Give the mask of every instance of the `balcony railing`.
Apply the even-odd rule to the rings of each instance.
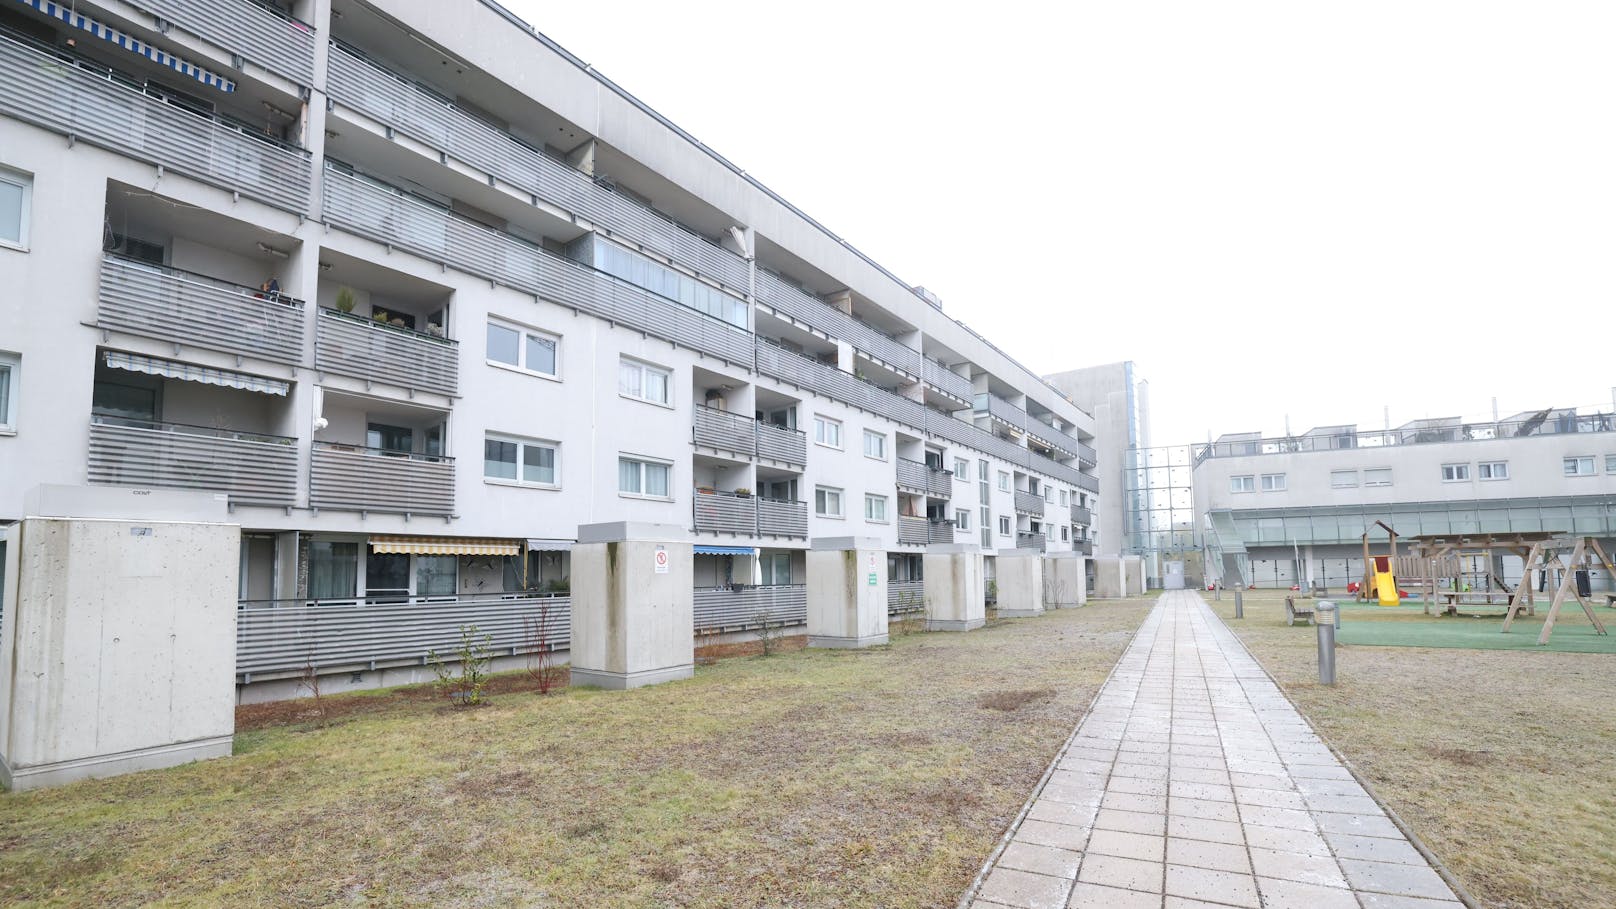
[[[1040,533],[1017,532],[1017,548],[1022,549],[1027,549],[1043,551],[1047,548],[1047,535]]]
[[[1092,541],[1078,540],[1073,542],[1073,551],[1082,556],[1092,556],[1093,552]]]
[[[203,490],[227,493],[232,503],[278,506],[295,505],[298,455],[295,439],[203,427],[96,416],[91,422],[88,455],[88,476],[90,483],[129,486]]]
[[[1574,408],[1544,410],[1523,418],[1491,422],[1463,422],[1459,420],[1426,420],[1387,430],[1360,430],[1351,425],[1332,427],[1330,431],[1317,430],[1297,436],[1261,438],[1255,434],[1234,438],[1224,437],[1213,443],[1192,445],[1194,463],[1198,465],[1209,457],[1237,457],[1425,444],[1451,443],[1567,434],[1616,432],[1616,413],[1577,413]]]
[[[292,212],[307,212],[311,163],[307,152],[251,133],[237,125],[190,111],[147,93],[123,77],[0,34],[0,113],[172,171]]]
[[[472,625],[491,638],[489,650],[496,655],[514,655],[570,647],[571,597],[515,592],[472,596],[436,597],[399,596],[326,600],[275,600],[241,601],[237,614],[236,674],[246,683],[255,675],[300,674],[311,666],[320,671],[373,669],[380,665],[421,665],[433,651],[449,655],[459,648],[462,626]]]
[[[893,339],[814,296],[788,283],[772,273],[759,269],[757,280],[757,295],[759,300],[773,309],[795,320],[848,343],[881,361],[916,378],[922,378],[924,359],[920,352]]]
[[[335,100],[433,148],[514,185],[615,234],[623,236],[744,294],[748,289],[748,266],[745,260],[650,209],[599,184],[581,172],[395,74],[351,48],[333,42],[330,53],[328,90]]]
[[[771,499],[734,493],[697,489],[694,498],[694,529],[698,532],[728,533],[746,536],[775,536],[801,538],[807,537],[807,505],[803,502]]]
[[[927,358],[923,364],[923,377],[927,383],[961,401],[973,401],[972,381],[953,372],[937,361]]]
[[[1092,525],[1093,521],[1092,514],[1090,509],[1073,503],[1070,507],[1070,515],[1072,523],[1083,525]]]
[[[806,585],[791,585],[716,587],[698,587],[693,590],[694,626],[697,631],[737,631],[761,627],[765,619],[772,625],[796,626],[806,624]]]
[[[99,326],[183,344],[291,363],[301,361],[304,304],[285,295],[269,297],[257,290],[171,268],[157,266],[107,253],[101,264],[98,316]]]
[[[897,460],[897,485],[922,492],[931,497],[949,498],[953,493],[953,474],[949,471],[934,467],[923,462],[901,458]]]
[[[274,12],[250,0],[140,0],[138,6],[243,58],[305,86],[312,85],[315,32],[313,26],[296,19]]]
[[[759,457],[800,466],[806,465],[806,436],[800,431],[761,422],[751,418],[702,405],[696,405],[693,423],[693,438],[694,444],[732,453],[750,458]]]
[[[313,443],[309,503],[313,508],[453,516],[455,496],[454,458],[411,454],[344,444],[317,441]]]
[[[977,413],[987,413],[996,419],[1040,441],[1047,446],[1058,450],[1070,456],[1082,458],[1086,450],[1089,467],[1094,465],[1094,450],[1080,442],[1074,437],[1042,420],[1032,416],[1022,408],[990,393],[980,393],[974,396],[974,405]]]
[[[899,543],[924,545],[930,542],[930,533],[928,519],[916,517],[899,517],[898,522],[898,539]]]
[[[535,245],[330,165],[323,180],[326,219],[332,225],[480,277],[517,289],[731,362],[751,367],[754,357],[751,332],[541,249]]]
[[[1041,515],[1045,513],[1046,500],[1038,494],[1017,489],[1014,496],[1014,506],[1017,511],[1035,515]]]
[[[923,428],[926,408],[921,404],[868,382],[835,367],[787,350],[760,337],[757,346],[757,368],[759,372],[820,393],[864,410],[910,426]]]
[[[888,593],[888,615],[896,615],[923,612],[925,608],[924,599],[924,582],[920,580],[897,581],[889,580],[887,585]]]
[[[382,381],[408,388],[454,395],[458,390],[459,345],[454,341],[331,309],[320,309],[316,332],[315,367],[341,374]]]

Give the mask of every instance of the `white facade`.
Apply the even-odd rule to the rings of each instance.
[[[243,599],[497,593],[510,585],[500,558],[460,554],[454,564],[378,562],[374,539],[386,536],[564,549],[582,524],[629,522],[687,527],[697,546],[696,583],[725,581],[699,557],[703,543],[759,550],[790,578],[813,537],[877,537],[890,552],[920,554],[930,542],[1072,550],[1079,531],[1067,502],[1094,501],[1093,419],[966,326],[572,57],[485,2],[297,0],[282,18],[247,0],[177,0],[158,22],[118,0],[88,0],[76,10],[237,82],[228,94],[20,5],[0,11],[0,53],[15,87],[0,104],[0,176],[26,189],[15,243],[0,223],[0,522],[22,518],[23,492],[37,484],[184,487],[227,493],[243,532]],[[840,445],[815,441],[816,416],[839,424]],[[1016,488],[1048,496],[1043,509],[1017,508]],[[126,80],[87,77],[110,67]],[[277,142],[260,136],[266,112]],[[867,455],[866,431],[884,440]]]

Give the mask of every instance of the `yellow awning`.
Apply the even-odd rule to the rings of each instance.
[[[375,553],[392,553],[438,555],[515,556],[520,553],[520,543],[513,540],[435,537],[397,536],[371,536],[370,543]]]

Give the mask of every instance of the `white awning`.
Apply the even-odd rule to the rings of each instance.
[[[559,539],[551,539],[529,538],[527,542],[527,550],[532,551],[570,551],[575,541]]]
[[[50,0],[17,0],[23,4],[70,25],[199,81],[223,92],[235,92],[236,86],[233,81],[166,52],[136,38],[79,13],[70,6]]]
[[[519,543],[513,540],[473,538],[395,536],[370,536],[370,544],[374,552],[433,555],[514,556],[519,554]]]
[[[290,387],[287,381],[133,354],[109,351],[105,355],[106,366],[163,377],[215,385],[286,397]]]

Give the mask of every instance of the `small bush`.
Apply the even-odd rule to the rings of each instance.
[[[485,702],[485,691],[489,678],[491,636],[485,634],[479,635],[476,625],[464,625],[460,628],[461,640],[458,652],[459,672],[445,663],[435,650],[428,653],[429,661],[437,676],[436,687],[439,693],[449,698],[457,706],[478,706]]]
[[[775,620],[771,611],[767,609],[762,609],[754,617],[754,621],[757,625],[757,636],[762,649],[762,655],[766,657],[772,655],[778,651],[782,643],[784,630],[783,623]]]

